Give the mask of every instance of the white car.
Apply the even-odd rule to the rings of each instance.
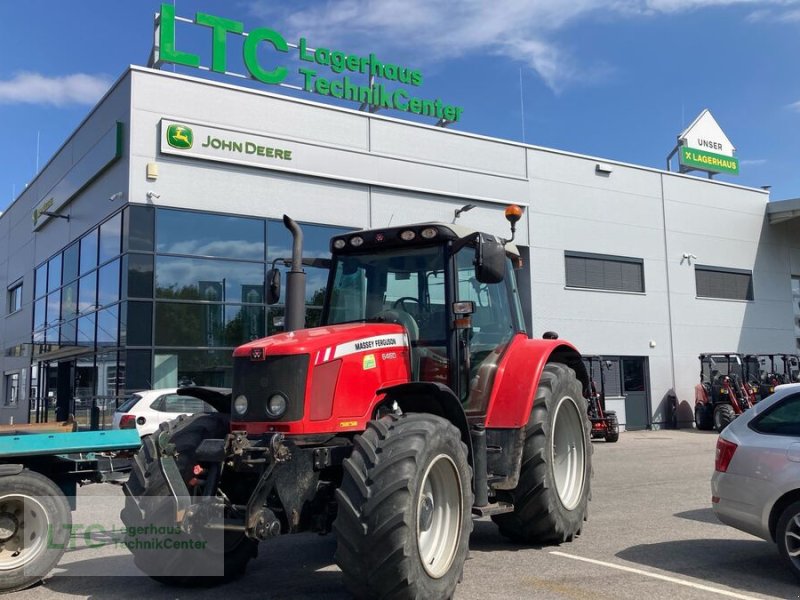
[[[712,479],[712,506],[719,520],[726,524],[776,544],[781,557],[794,575],[800,579],[800,384],[777,385],[774,393],[742,414],[723,429],[717,441],[715,469]]]
[[[214,408],[202,400],[192,396],[178,394],[176,387],[136,392],[118,408],[114,414],[112,424],[112,429],[129,429],[136,428],[141,437],[154,433],[158,428],[160,424],[174,419],[181,415],[216,412]]]

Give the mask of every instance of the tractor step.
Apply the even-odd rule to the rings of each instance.
[[[506,502],[499,502],[495,503],[492,503],[485,506],[477,507],[479,506],[473,506],[472,511],[473,515],[479,517],[483,517],[511,512],[514,510],[514,505]]]

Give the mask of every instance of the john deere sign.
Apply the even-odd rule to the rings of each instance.
[[[694,170],[700,170],[712,173],[739,174],[739,163],[735,155],[735,149],[710,112],[706,109],[696,118],[688,128],[678,136],[679,160],[682,172]]]
[[[464,108],[446,103],[437,98],[424,98],[411,91],[423,84],[423,74],[418,70],[407,66],[381,61],[373,52],[368,55],[349,54],[341,50],[321,47],[312,49],[302,36],[296,44],[289,44],[284,36],[274,30],[262,27],[245,32],[243,22],[198,12],[192,24],[210,29],[211,63],[209,70],[218,73],[229,73],[229,35],[243,36],[242,59],[250,77],[267,84],[284,85],[289,73],[287,61],[290,48],[297,53],[296,58],[301,65],[296,69],[301,81],[301,89],[324,96],[361,103],[375,109],[386,108],[456,123],[460,119]],[[200,55],[177,49],[175,31],[176,23],[175,8],[170,4],[162,4],[158,28],[159,45],[155,65],[170,63],[201,69]],[[264,60],[263,47],[277,54],[275,62]],[[355,81],[353,76],[361,76],[362,84]],[[411,87],[386,87],[394,84]]]
[[[166,135],[168,144],[174,148],[181,149],[190,149],[193,144],[193,130],[187,126],[178,124],[172,124],[168,126]]]

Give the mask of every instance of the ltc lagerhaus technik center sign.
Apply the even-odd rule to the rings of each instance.
[[[325,96],[367,104],[373,107],[391,109],[456,122],[460,120],[464,108],[444,103],[439,99],[418,98],[403,87],[388,91],[384,84],[360,85],[352,81],[348,75],[338,76],[344,73],[364,74],[391,82],[417,87],[422,86],[423,78],[421,71],[404,66],[382,62],[373,54],[362,56],[325,48],[311,49],[305,38],[301,38],[297,44],[298,58],[310,65],[297,68],[303,79],[303,90]],[[269,28],[258,28],[245,33],[243,22],[197,12],[193,24],[211,28],[212,71],[225,74],[227,70],[228,46],[228,34],[243,35],[243,61],[251,77],[268,84],[282,84],[288,75],[288,67],[281,65],[275,66],[262,64],[257,52],[260,45],[267,44],[280,53],[289,53],[289,45],[281,34]],[[158,61],[199,68],[200,56],[176,49],[175,32],[175,7],[169,4],[162,4],[160,15]],[[317,74],[320,67],[328,69],[338,77],[328,78]]]

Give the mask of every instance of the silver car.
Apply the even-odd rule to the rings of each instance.
[[[800,578],[800,384],[788,384],[776,387],[775,393],[742,414],[722,431],[717,441],[715,469],[711,484],[713,509],[720,521],[728,525],[777,544],[779,554],[796,577]]]

